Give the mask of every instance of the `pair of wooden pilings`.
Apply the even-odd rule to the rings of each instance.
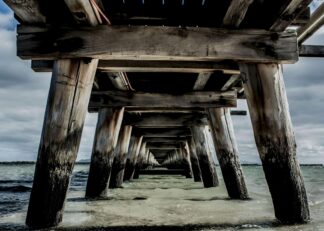
[[[54,226],[61,222],[62,218],[65,200],[71,175],[77,154],[90,95],[98,60],[59,60],[55,61],[37,160],[33,186],[31,193],[26,222],[31,228],[42,228]],[[309,212],[305,188],[299,165],[296,156],[296,145],[290,117],[281,66],[277,64],[240,64],[241,73],[244,78],[244,87],[254,132],[256,142],[273,202],[276,218],[284,223],[305,222],[309,220]],[[123,109],[103,109],[104,116],[99,116],[90,169],[87,190],[87,196],[103,196],[107,191],[110,174],[113,162],[111,157],[117,144],[121,124]],[[237,151],[230,120],[227,109],[209,109],[212,132],[219,135],[214,136],[217,154],[228,192],[233,192],[232,198],[236,195],[242,195],[246,192],[235,192],[234,188],[240,189],[244,182],[238,160]],[[200,156],[207,156],[201,128],[193,126],[191,130],[199,163],[200,169],[206,169],[210,172],[215,171],[206,165],[205,160]],[[126,137],[129,131],[125,127],[122,132]],[[124,150],[121,145],[119,150]]]

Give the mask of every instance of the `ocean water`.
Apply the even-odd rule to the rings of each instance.
[[[275,219],[271,199],[261,166],[244,166],[243,168],[249,192],[251,199],[243,201],[239,200],[230,200],[227,196],[225,187],[219,171],[220,187],[204,189],[201,182],[196,183],[182,176],[143,175],[137,180],[123,184],[124,188],[111,190],[107,200],[84,200],[84,194],[89,166],[84,164],[77,164],[74,170],[68,195],[62,224],[58,227],[50,230],[188,230],[273,230],[301,230],[305,231],[318,230],[324,230],[324,168],[320,166],[303,166],[302,170],[307,190],[312,220],[309,224],[299,225],[282,226]],[[0,164],[0,230],[25,230],[24,222],[33,178],[34,164],[16,164],[12,165]]]

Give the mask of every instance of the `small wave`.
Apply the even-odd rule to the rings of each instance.
[[[28,184],[33,182],[33,180],[0,180],[0,184]]]
[[[31,189],[31,187],[20,185],[16,186],[0,186],[0,192],[29,192]]]

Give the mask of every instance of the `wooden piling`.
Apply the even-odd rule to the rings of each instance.
[[[116,146],[123,117],[124,112],[124,108],[118,109],[105,108],[100,110],[98,114],[98,119],[92,153],[89,174],[86,190],[86,197],[91,198],[106,197],[108,189],[112,165],[113,163],[114,153]]]
[[[182,158],[182,160],[184,168],[186,178],[193,178],[193,172],[191,163],[190,159],[190,155],[189,151],[186,146],[186,143],[181,143],[181,147],[180,151]]]
[[[194,142],[191,137],[188,141],[189,141],[188,144],[190,152],[190,158],[192,169],[194,180],[196,182],[201,182],[201,172],[198,159],[196,152],[196,148],[194,144]]]
[[[136,163],[141,146],[142,142],[143,136],[132,136],[130,140],[129,148],[128,152],[128,156],[124,173],[124,181],[129,181],[133,179]]]
[[[284,223],[302,223],[308,221],[310,218],[306,192],[299,164],[296,157],[296,146],[294,134],[290,116],[289,109],[282,72],[282,66],[278,64],[242,64],[240,67],[244,82],[244,88],[253,127],[255,139],[259,152],[268,186],[272,197],[276,218]]]
[[[31,193],[26,221],[27,225],[32,228],[45,228],[55,226],[61,222],[64,208],[64,204],[72,170],[76,159],[82,132],[84,122],[98,60],[87,60],[87,62],[80,60],[56,60],[54,64],[52,77],[43,126],[35,172],[33,185]]]
[[[212,137],[214,141],[218,160],[222,173],[229,197],[235,199],[246,199],[249,197],[244,178],[244,175],[240,163],[239,159],[237,146],[236,141],[234,134],[233,126],[230,114],[230,110],[227,108],[214,108],[207,110],[209,115],[210,126],[212,131]]]
[[[205,126],[192,126],[191,129],[193,139],[195,143],[197,156],[198,158],[199,164],[201,171],[203,183],[205,188],[211,187],[215,187],[219,185],[219,184],[215,167],[212,159],[207,150],[207,145],[204,132],[205,130]]]
[[[146,152],[146,142],[143,142],[141,145],[141,146],[138,156],[136,163],[134,172],[133,177],[133,179],[138,179],[139,177],[139,172],[142,166],[144,158],[145,158]]]
[[[130,139],[132,130],[132,126],[124,126],[120,134],[115,153],[114,158],[111,175],[109,187],[112,188],[119,188],[122,186],[124,175],[124,171],[126,163],[127,155],[129,147]]]

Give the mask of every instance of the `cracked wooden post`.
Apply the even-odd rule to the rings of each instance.
[[[124,181],[129,181],[133,179],[133,177],[137,160],[139,152],[141,147],[143,136],[137,136],[133,135],[131,138],[128,152],[128,156],[124,173]]]
[[[143,142],[141,145],[141,146],[138,156],[136,163],[135,170],[134,169],[133,179],[138,179],[139,177],[139,172],[142,166],[144,158],[145,158],[146,154],[146,142]]]
[[[52,78],[48,98],[45,115],[42,134],[40,142],[33,184],[29,204],[26,221],[27,225],[32,228],[45,228],[55,226],[61,222],[64,208],[64,204],[72,170],[76,159],[82,132],[84,122],[98,60],[88,60],[88,62],[80,60],[56,60],[54,64]]]
[[[200,168],[199,163],[196,152],[196,148],[192,139],[193,138],[189,138],[188,142],[188,146],[190,151],[190,158],[192,169],[194,180],[196,182],[201,182],[201,172]]]
[[[265,175],[269,188],[272,197],[276,218],[284,223],[300,223],[307,222],[310,218],[307,197],[303,179],[298,161],[296,157],[296,146],[294,134],[290,116],[289,109],[282,72],[282,66],[278,64],[242,64],[240,67],[244,82],[244,88],[253,127],[255,139],[262,163]]]
[[[230,110],[227,108],[215,108],[211,109],[207,109],[209,117],[210,126],[212,131],[212,137],[215,143],[216,153],[226,187],[228,194],[230,198],[239,199],[245,199],[249,198],[246,186],[242,169],[240,163],[239,159],[237,146],[234,134],[234,131],[230,113]]]
[[[215,187],[219,185],[217,174],[212,158],[210,155],[209,151],[207,151],[207,145],[205,135],[205,126],[192,126],[191,129],[192,135],[195,145],[200,168],[204,187]]]
[[[126,163],[127,155],[129,147],[130,139],[132,131],[132,126],[124,126],[121,131],[117,145],[111,173],[109,188],[120,188],[122,185],[124,176],[124,172]]]
[[[104,108],[99,111],[98,115],[98,119],[92,153],[89,174],[86,190],[86,197],[91,198],[106,197],[108,189],[112,165],[114,157],[114,153],[116,146],[123,117],[124,112],[124,108],[118,109]]]

